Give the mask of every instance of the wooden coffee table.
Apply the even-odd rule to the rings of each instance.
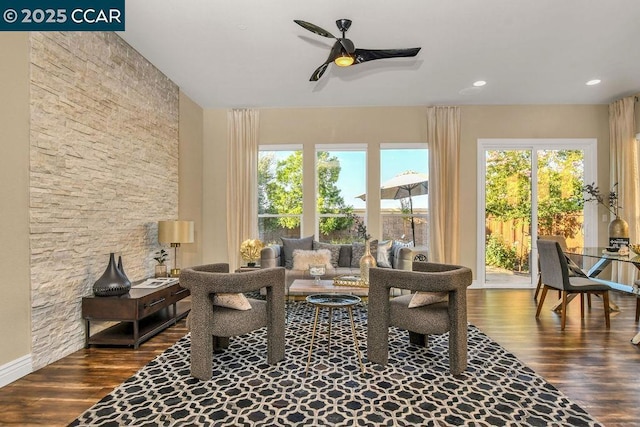
[[[317,282],[313,279],[295,279],[288,290],[289,297],[301,296],[305,296],[313,294],[339,293],[342,294],[350,294],[358,296],[368,296],[368,287],[348,286],[335,286],[333,280],[321,280]]]

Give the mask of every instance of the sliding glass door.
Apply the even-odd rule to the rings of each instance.
[[[479,140],[479,183],[480,209],[478,217],[483,219],[483,223],[479,222],[478,277],[487,287],[532,287],[537,279],[537,257],[535,243],[538,235],[563,235],[569,247],[584,246],[584,235],[586,219],[583,210],[582,186],[593,176],[592,160],[596,145],[594,140],[561,140]]]

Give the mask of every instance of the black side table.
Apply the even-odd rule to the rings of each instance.
[[[307,374],[311,360],[313,346],[315,339],[320,308],[329,308],[328,333],[328,351],[330,351],[331,333],[332,312],[334,308],[346,308],[349,314],[354,344],[362,374],[365,370],[362,361],[362,357],[360,352],[353,319],[352,307],[362,301],[358,296],[346,294],[314,294],[306,297],[307,302],[315,306],[315,314],[311,340],[305,374]]]

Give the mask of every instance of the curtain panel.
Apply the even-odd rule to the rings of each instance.
[[[250,238],[257,238],[258,234],[257,213],[257,175],[259,112],[251,109],[235,109],[228,112],[228,161],[226,191],[227,207],[227,249],[230,271],[234,271],[242,262],[240,254],[240,246],[243,241]]]
[[[612,186],[618,182],[619,203],[622,207],[619,216],[628,222],[630,230],[630,242],[636,243],[640,237],[640,231],[639,182],[640,178],[639,167],[640,160],[639,156],[638,143],[635,138],[635,97],[627,97],[614,102],[609,107],[610,149],[610,182]]]
[[[617,188],[619,203],[622,208],[618,215],[628,223],[630,243],[637,243],[640,236],[639,178],[639,160],[638,143],[635,139],[635,97],[628,97],[619,100],[609,105],[610,151],[610,183],[612,187],[617,182]],[[613,268],[611,274],[611,280],[624,283],[633,283],[637,278],[637,269],[630,270],[624,269],[622,265],[618,265],[617,268]]]
[[[428,194],[429,206],[429,259],[434,262],[439,262],[457,264],[459,257],[459,164],[460,142],[460,107],[437,106],[427,108],[427,141],[429,149],[429,190]]]

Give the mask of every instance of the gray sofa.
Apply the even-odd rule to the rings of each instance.
[[[355,274],[360,274],[358,264],[359,260],[352,260],[352,244],[341,244],[337,267],[335,268],[328,268],[322,279],[331,279],[340,275]],[[411,271],[414,258],[419,255],[420,260],[427,260],[427,254],[424,249],[420,250],[412,247],[399,247],[394,257],[393,253],[389,260],[392,268],[395,269]],[[260,263],[261,268],[281,267],[285,267],[285,259],[283,245],[271,245],[262,249]],[[288,268],[285,271],[286,278],[285,282],[287,291],[295,279],[312,279],[308,270],[296,270]],[[375,257],[376,255],[372,249],[372,253]]]

